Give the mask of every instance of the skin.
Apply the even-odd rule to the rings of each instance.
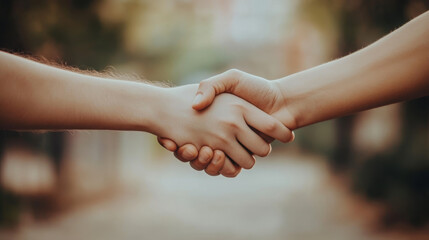
[[[326,120],[389,104],[429,95],[429,12],[426,12],[403,26],[372,44],[352,54],[336,60],[277,80],[271,81],[237,70],[232,70],[202,81],[199,86],[193,105],[194,110],[202,110],[211,104],[213,100],[224,93],[231,93],[248,101],[264,111],[275,117],[292,130]],[[181,147],[175,150],[179,155],[187,149],[195,155],[188,154],[187,158],[196,157],[199,153],[192,150],[193,146],[187,145]],[[176,145],[167,139],[162,139],[162,144]]]
[[[131,130],[148,132],[161,137],[168,138],[181,145],[190,144],[202,152],[200,160],[205,163],[204,168],[209,175],[235,176],[241,168],[250,169],[256,161],[249,151],[259,156],[267,156],[271,149],[270,145],[254,131],[261,132],[269,136],[286,142],[291,133],[282,123],[246,101],[231,94],[220,95],[208,108],[197,112],[191,108],[194,93],[197,89],[198,85],[189,85],[173,88],[162,88],[139,82],[123,81],[82,74],[45,65],[0,51],[0,129],[31,130],[92,129]],[[185,150],[176,154],[186,157],[190,153]],[[194,162],[190,165],[198,170],[202,167]]]

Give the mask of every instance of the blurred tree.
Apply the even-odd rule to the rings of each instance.
[[[96,11],[101,1],[97,0],[66,0],[62,1],[50,0],[1,0],[0,5],[0,49],[5,51],[22,53],[42,57],[49,60],[60,61],[79,68],[100,70],[106,66],[119,60],[122,53],[122,21],[104,23]],[[0,131],[0,158],[5,147],[12,141],[17,142],[35,150],[49,153],[58,169],[62,155],[64,136],[61,132],[40,134]],[[0,224],[12,224],[16,222],[22,205],[22,198],[0,188]],[[36,198],[30,204],[35,204],[34,209],[48,209],[50,204],[47,199],[38,202]],[[45,214],[39,211],[38,215],[44,216]]]
[[[333,168],[338,171],[344,171],[352,173],[355,190],[371,199],[385,202],[388,210],[383,219],[385,225],[397,224],[404,221],[415,226],[422,226],[429,221],[429,162],[428,150],[429,144],[429,97],[419,99],[402,104],[403,111],[402,118],[402,138],[400,147],[391,149],[384,154],[369,157],[366,161],[355,161],[363,155],[354,151],[352,141],[352,130],[354,126],[355,116],[348,116],[336,120],[336,147],[333,155],[330,159]],[[393,1],[371,0],[345,1],[326,0],[320,1],[306,0],[303,4],[304,12],[319,13],[321,9],[330,14],[335,20],[336,27],[338,31],[338,51],[335,57],[341,57],[357,50],[373,42],[404,24],[411,19],[429,9],[429,2],[421,0],[397,0]],[[317,24],[320,17],[316,15],[308,18]]]

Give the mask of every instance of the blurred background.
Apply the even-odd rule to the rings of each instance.
[[[273,152],[268,158],[260,159],[251,171],[244,171],[235,179],[208,176],[175,159],[172,154],[158,146],[155,137],[145,133],[108,131],[76,131],[39,133],[0,131],[0,239],[429,239],[429,101],[427,97],[405,103],[392,105],[321,123],[298,130],[296,141],[287,145],[275,143]],[[429,9],[429,2],[422,0],[359,0],[351,1],[329,0],[160,0],[156,1],[146,0],[1,0],[0,5],[0,49],[81,68],[101,71],[107,68],[131,77],[136,76],[152,81],[168,82],[177,85],[196,83],[205,78],[232,68],[236,68],[269,79],[276,79],[348,54],[371,43]]]

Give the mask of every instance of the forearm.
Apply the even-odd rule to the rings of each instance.
[[[428,95],[429,91],[429,13],[425,13],[407,24],[371,45],[350,55],[317,67],[298,73],[276,81],[285,99],[284,106],[276,115],[281,119],[290,119],[291,114],[294,120],[290,128],[297,128],[325,120],[388,104]]]
[[[151,104],[157,96],[155,87],[140,83],[107,79],[81,74],[52,67],[34,62],[23,58],[0,52],[0,128],[7,129],[103,129],[138,130],[150,131],[152,111]]]

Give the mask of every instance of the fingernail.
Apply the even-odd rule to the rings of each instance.
[[[204,164],[208,163],[209,159],[209,156],[206,154],[200,154],[198,157],[199,162]]]
[[[168,149],[174,149],[175,145],[174,147],[173,144],[170,142],[168,141],[164,143],[163,146]]]
[[[193,152],[191,150],[187,149],[183,152],[183,157],[189,160],[189,159],[193,158]]]
[[[293,142],[295,138],[295,135],[293,131],[292,130],[291,138],[287,141],[289,142]]]
[[[197,105],[201,103],[202,99],[202,95],[203,94],[199,93],[195,96],[193,103],[193,105]]]
[[[212,164],[218,164],[220,160],[220,157],[216,154],[215,154],[212,160]]]

